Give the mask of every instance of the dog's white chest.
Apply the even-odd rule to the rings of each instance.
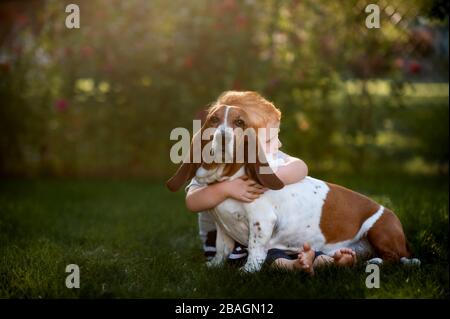
[[[225,232],[236,241],[244,245],[248,245],[248,240],[249,232],[247,212],[245,210],[242,202],[237,201],[233,199],[227,199],[213,209],[211,211],[219,227],[222,227]]]
[[[310,243],[313,248],[319,249],[325,244],[325,239],[320,229],[320,220],[322,212],[322,208],[329,189],[325,182],[307,176],[302,182],[289,185],[278,191],[269,190],[257,200],[250,204],[246,204],[235,200],[229,199],[217,206],[212,212],[215,217],[218,224],[224,229],[227,234],[235,240],[248,246],[249,234],[248,215],[250,211],[260,224],[265,224],[267,215],[275,213],[276,217],[276,224],[271,238],[266,249],[274,248],[295,251],[299,248],[306,242]],[[257,219],[260,213],[260,220]]]

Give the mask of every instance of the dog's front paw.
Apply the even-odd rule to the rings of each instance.
[[[219,267],[223,265],[224,261],[224,259],[216,255],[216,256],[209,261],[206,262],[206,266],[210,268]]]
[[[245,265],[244,266],[240,268],[240,271],[244,273],[252,273],[257,272],[261,269],[262,265],[262,262],[254,261],[247,261]]]

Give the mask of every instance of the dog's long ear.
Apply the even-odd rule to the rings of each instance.
[[[205,106],[203,109],[198,112],[197,113],[195,119],[199,120],[201,121],[201,125],[202,127],[205,123],[209,112],[208,111],[209,106]]]
[[[193,138],[190,147],[189,153],[187,157],[179,167],[176,172],[166,183],[166,185],[170,191],[175,192],[179,190],[182,185],[195,176],[196,171],[200,167],[202,163],[193,163],[193,157],[194,151],[201,151],[201,147],[200,150],[194,149],[194,145],[199,145],[194,142],[196,138],[201,138],[201,130]]]
[[[208,113],[207,105],[200,111],[196,115],[196,119],[199,119],[201,122],[202,129],[194,136],[190,146],[190,150],[188,155],[181,165],[179,167],[176,172],[166,183],[167,188],[174,192],[178,190],[185,183],[193,177],[194,177],[197,170],[201,165],[203,163],[194,163],[193,160],[194,149],[194,145],[201,145],[201,140],[199,144],[195,144],[194,141],[195,139],[200,138],[203,131],[203,126],[205,125]],[[194,151],[201,151],[201,149]]]
[[[200,167],[201,163],[183,163],[178,169],[175,174],[175,175],[170,178],[166,183],[166,185],[170,191],[174,192],[178,191],[181,186],[186,183],[189,179],[193,178],[198,168]]]
[[[277,190],[284,188],[284,183],[279,179],[270,166],[265,155],[264,151],[259,142],[255,134],[250,134],[245,137],[245,153],[246,173],[250,178],[255,180],[260,184],[270,189]],[[256,152],[255,156],[249,156],[249,152]]]

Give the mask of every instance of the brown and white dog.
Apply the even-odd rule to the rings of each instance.
[[[250,272],[259,270],[265,260],[268,249],[275,248],[296,252],[307,242],[312,248],[331,255],[340,248],[349,247],[355,250],[358,255],[364,258],[376,257],[369,262],[380,263],[384,261],[399,262],[406,264],[420,264],[418,259],[409,259],[410,253],[400,221],[394,213],[365,196],[340,186],[322,181],[308,176],[300,182],[285,186],[273,172],[269,174],[260,174],[262,167],[271,168],[263,156],[254,163],[183,163],[175,174],[167,183],[168,189],[175,191],[194,176],[200,182],[208,184],[227,179],[235,179],[245,174],[269,189],[258,199],[248,204],[232,199],[227,199],[210,211],[216,222],[217,230],[216,255],[210,264],[219,265],[224,262],[232,250],[235,241],[247,246],[249,251],[248,259],[243,269]],[[264,112],[260,108],[261,97],[256,93],[248,92],[244,98],[238,94],[229,94],[228,98],[221,98],[210,108],[200,134],[207,128],[215,128],[212,140],[213,149],[224,140],[229,140],[224,147],[225,153],[242,143],[248,143],[248,136],[229,136],[235,127],[258,129],[264,120]],[[201,142],[202,150],[211,139]],[[252,106],[258,105],[258,113]],[[194,148],[191,144],[191,156]]]

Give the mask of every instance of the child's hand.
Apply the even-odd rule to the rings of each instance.
[[[233,198],[233,199],[249,203],[256,199],[267,190],[267,189],[253,180],[248,178],[247,176],[243,176],[239,178],[232,181],[227,181],[226,187],[226,191],[229,197]]]

